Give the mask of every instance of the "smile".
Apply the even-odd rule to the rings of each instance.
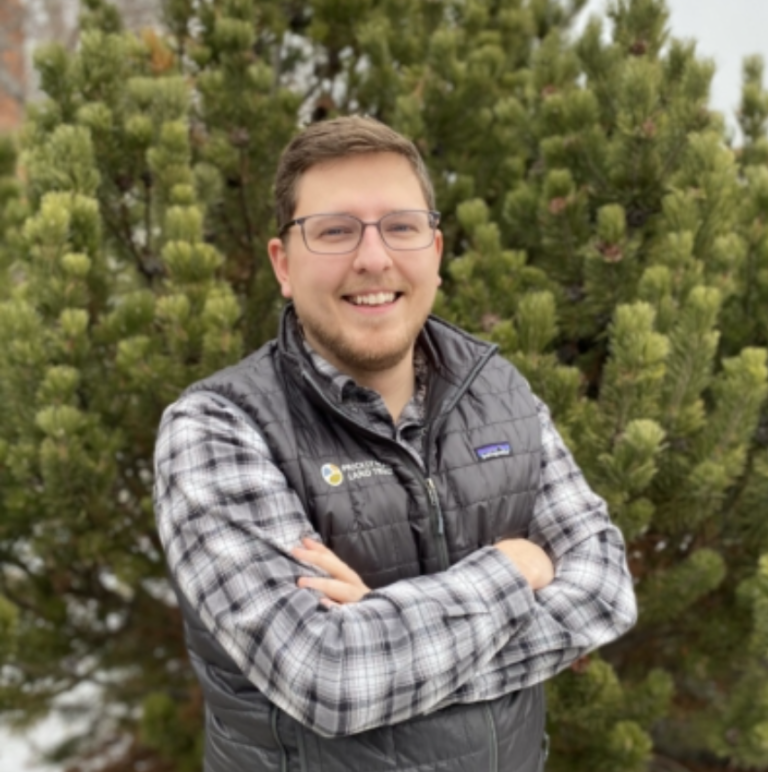
[[[391,292],[379,292],[360,295],[346,295],[344,299],[356,306],[376,306],[387,305],[395,302],[400,297],[401,293]]]

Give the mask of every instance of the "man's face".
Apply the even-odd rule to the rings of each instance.
[[[316,254],[307,249],[297,224],[286,233],[285,244],[279,239],[270,240],[269,253],[283,296],[293,300],[309,344],[335,366],[350,375],[385,371],[394,368],[412,353],[415,340],[432,307],[440,281],[439,268],[442,251],[442,234],[438,231],[431,247],[412,251],[401,251],[387,248],[375,227],[366,227],[358,249],[348,254]],[[301,178],[298,185],[295,218],[318,214],[348,214],[370,223],[395,210],[428,210],[418,179],[406,158],[394,153],[378,153],[343,158],[311,167]]]

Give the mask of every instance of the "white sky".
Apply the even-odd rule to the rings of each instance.
[[[730,125],[735,126],[734,115],[739,106],[742,62],[745,56],[758,53],[768,58],[768,2],[764,0],[667,0],[671,13],[669,26],[674,37],[696,40],[698,54],[714,59],[717,68],[712,87],[712,107],[726,114]],[[0,772],[44,772],[49,772],[53,768],[40,766],[31,761],[27,744],[19,737],[9,738],[0,731]],[[58,734],[55,723],[48,723],[35,733],[35,742],[41,744]],[[609,0],[591,0],[583,15],[584,21],[591,13],[603,13]]]

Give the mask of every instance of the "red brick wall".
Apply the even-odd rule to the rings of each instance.
[[[0,132],[14,129],[20,124],[22,117],[22,101],[18,95],[24,91],[25,77],[24,33],[24,19],[22,0],[0,0],[0,69],[2,73],[0,80]]]

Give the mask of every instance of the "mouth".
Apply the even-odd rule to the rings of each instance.
[[[378,292],[359,294],[353,294],[342,296],[345,301],[355,306],[372,308],[385,306],[393,304],[404,294],[400,292]]]

